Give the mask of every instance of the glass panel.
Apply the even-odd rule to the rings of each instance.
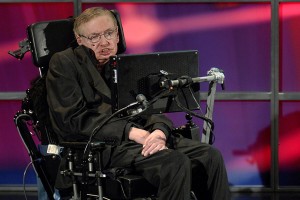
[[[221,150],[225,160],[229,176],[229,180],[232,185],[239,185],[241,186],[254,185],[270,187],[270,181],[271,152],[270,141],[270,103],[262,101],[244,101],[240,102],[238,101],[220,102],[216,101],[214,110],[215,132],[216,139],[215,146]]]
[[[30,81],[39,75],[38,69],[32,64],[30,52],[27,53],[22,61],[18,60],[7,53],[11,50],[13,51],[19,48],[18,43],[27,37],[26,32],[26,27],[31,24],[40,21],[45,21],[66,18],[73,15],[73,3],[56,3],[0,3],[0,18],[5,20],[0,20],[0,26],[5,28],[0,33],[0,58],[1,56],[0,65],[0,91],[24,91],[29,87]]]
[[[282,73],[280,73],[281,77],[280,86],[280,90],[286,92],[300,92],[300,81],[299,77],[300,71],[300,57],[299,59],[300,51],[300,28],[299,30],[300,24],[300,2],[296,3],[280,3],[280,33],[281,33],[280,37],[281,55],[280,68]]]
[[[20,109],[21,101],[0,101],[0,108],[1,112],[0,119],[0,139],[0,174],[1,178],[0,180],[0,184],[22,184],[23,176],[26,166],[30,163],[30,159],[27,151],[20,137],[13,120],[16,113]],[[35,174],[31,166],[26,174],[26,185],[31,184],[36,182]]]
[[[2,58],[0,61],[0,92],[25,91],[30,85],[30,81],[39,75],[38,69],[33,65],[30,52],[27,53],[21,62],[7,53],[11,50],[16,50],[19,48],[18,43],[27,37],[26,32],[27,26],[38,21],[45,21],[66,18],[73,15],[73,3],[62,3],[57,2],[53,3],[0,3],[0,17],[7,20],[0,20],[0,26],[6,28],[0,32],[0,57]],[[28,154],[24,145],[18,134],[17,130],[13,122],[13,117],[17,110],[19,110],[21,105],[20,101],[0,101],[1,114],[0,116],[1,120],[0,131],[1,138],[0,143],[0,168],[1,177],[0,184],[22,184],[23,174],[27,164],[29,164],[30,160]],[[26,184],[32,184],[37,183],[33,169],[30,168],[26,175]]]
[[[278,145],[279,151],[279,182],[280,186],[291,186],[295,185],[300,186],[300,150],[299,146],[300,136],[300,125],[299,121],[300,117],[300,101],[283,101],[280,105],[279,128],[279,147]]]
[[[215,140],[214,146],[219,149],[224,157],[228,173],[230,184],[234,186],[247,186],[252,185],[269,187],[270,185],[271,152],[270,141],[270,103],[262,101],[215,101],[213,120],[215,123],[215,128],[214,132]],[[169,115],[175,122],[176,126],[184,124],[184,115],[174,113]],[[199,126],[201,131],[203,126],[203,122],[194,118],[194,122]],[[206,111],[203,103],[202,110]]]

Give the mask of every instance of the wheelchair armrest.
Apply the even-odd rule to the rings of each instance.
[[[61,141],[60,146],[67,148],[69,148],[79,150],[84,150],[87,144],[87,142],[62,142]],[[99,149],[103,149],[105,146],[105,142],[98,141],[96,142],[91,142],[90,144],[90,148],[93,150]]]
[[[182,126],[174,129],[172,130],[172,134],[176,135],[177,134],[182,135],[183,137],[191,139],[197,141],[201,141],[200,134],[200,130],[198,126],[194,124],[195,125],[191,126],[187,124],[187,125]]]

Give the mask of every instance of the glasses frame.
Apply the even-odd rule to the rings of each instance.
[[[105,33],[99,34],[95,34],[92,36],[88,36],[90,37],[80,34],[77,36],[82,37],[86,39],[90,42],[93,43],[98,43],[101,39],[103,35],[105,39],[108,40],[114,39],[117,35],[118,28],[117,26],[112,29],[109,29],[104,32]],[[110,34],[114,34],[116,31],[116,36],[115,34],[112,38],[109,34],[110,32]],[[111,38],[107,38],[107,37],[111,37]],[[94,38],[91,38],[92,37]]]

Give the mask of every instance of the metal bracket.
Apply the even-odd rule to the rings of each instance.
[[[18,60],[22,60],[26,52],[30,51],[31,50],[30,45],[30,43],[28,39],[26,37],[25,39],[19,42],[19,47],[21,47],[17,50],[13,51],[9,51],[8,54],[9,54],[18,59]]]

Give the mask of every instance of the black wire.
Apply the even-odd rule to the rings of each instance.
[[[210,124],[211,125],[207,127],[210,129],[211,135],[211,144],[213,144],[215,140],[215,136],[213,132],[214,128],[214,122],[210,119],[204,116],[203,112],[194,95],[191,88],[191,83],[188,88],[189,88],[189,91],[193,98],[193,99],[197,106],[197,110],[198,108],[200,111],[201,115],[198,114],[192,111],[191,111],[189,107],[187,108],[182,105],[179,101],[178,94],[177,97],[176,95],[174,99],[179,108],[180,108],[187,113],[193,116],[195,116],[201,119],[202,119]],[[184,94],[183,89],[181,89],[181,91],[185,98],[186,104],[188,106],[189,106],[187,102],[185,92]],[[211,110],[209,109],[211,108],[207,107],[208,110]]]
[[[180,108],[187,113],[191,115],[199,118],[204,120],[210,124],[210,128],[212,132],[214,129],[214,122],[210,119],[206,117],[203,115],[199,115],[199,114],[188,109],[183,106],[182,105],[179,101],[178,99],[178,95],[177,97],[176,95],[174,99],[179,108]]]
[[[193,91],[192,90],[191,86],[189,87],[187,88],[189,88],[189,92],[190,92],[193,99],[197,106],[197,109],[199,109],[202,115],[203,113],[203,112],[200,105],[197,100],[195,96]],[[201,101],[201,99],[198,100]]]
[[[180,90],[185,102],[185,106],[186,104],[189,110],[190,108],[188,102],[188,100],[186,94],[184,92],[183,88],[180,88]]]
[[[83,154],[83,158],[86,158],[87,154],[87,150],[89,146],[92,141],[93,138],[102,127],[106,124],[113,118],[120,113],[129,108],[138,104],[138,102],[134,103],[133,103],[125,107],[120,109],[116,112],[111,115],[103,121],[98,126],[94,128],[85,147]]]
[[[32,160],[30,163],[29,161],[29,163],[26,167],[23,174],[23,189],[25,200],[27,200],[27,196],[26,192],[25,181],[27,171],[31,164],[32,166],[33,162]]]
[[[128,198],[125,192],[122,181],[117,178],[116,181],[119,182],[120,186],[121,189],[125,199],[129,199]]]

